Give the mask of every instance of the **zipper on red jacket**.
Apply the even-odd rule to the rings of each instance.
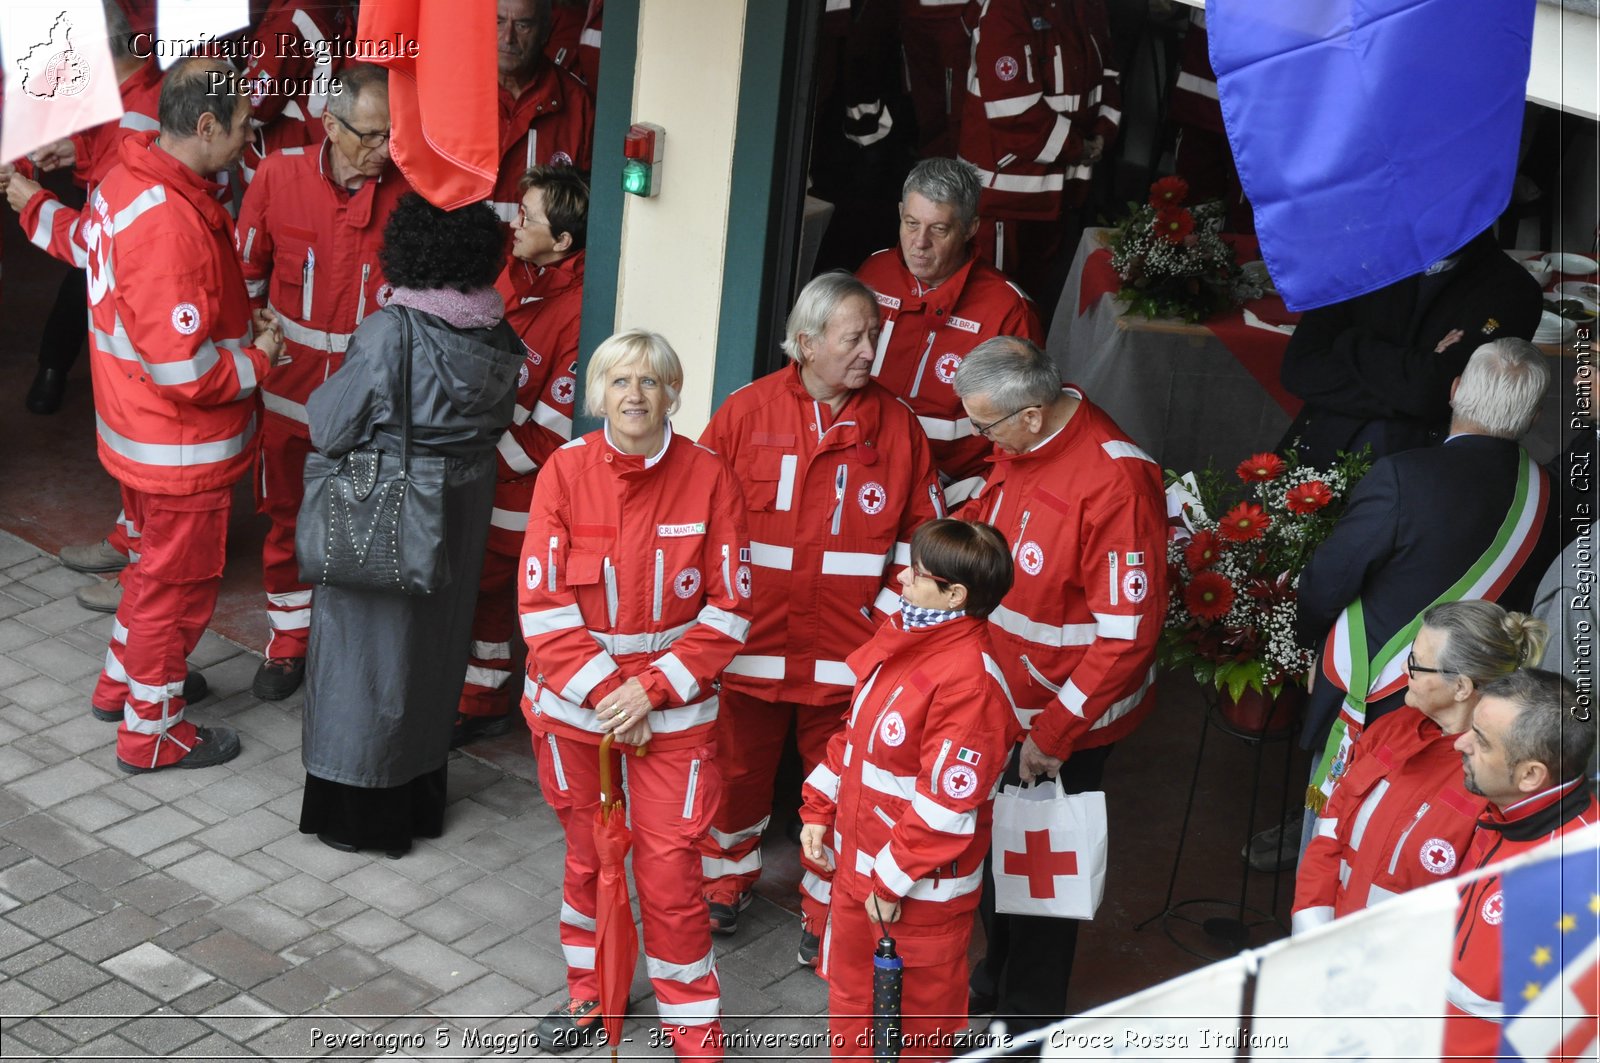
[[[1392,875],[1396,872],[1398,860],[1408,837],[1429,809],[1429,803],[1424,802],[1417,811],[1413,819],[1400,836],[1394,847],[1388,869],[1388,873]]]
[[[848,465],[841,463],[837,468],[835,478],[835,505],[832,516],[831,531],[835,536],[840,533],[845,492],[848,482]]]
[[[609,625],[610,629],[614,631],[617,624],[619,603],[616,571],[608,555],[603,562]]]
[[[1013,544],[1011,553],[1014,562],[1023,541],[1027,524],[1031,518],[1031,510],[1025,510],[1022,515],[1016,534],[1016,540]]]
[[[885,716],[904,688],[903,684],[895,688],[886,700],[874,721],[872,730],[869,735],[865,753],[872,753],[875,742],[876,736]]]
[[[920,385],[924,377],[928,361],[937,335],[936,331],[930,330],[924,350],[921,355],[908,397],[913,398],[918,397],[920,390]]]
[[[664,551],[658,548],[655,552],[654,579],[654,587],[652,611],[653,620],[660,621],[662,617],[663,603],[664,557]]]

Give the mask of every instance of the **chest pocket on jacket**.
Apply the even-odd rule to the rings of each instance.
[[[765,433],[752,433],[753,445],[739,470],[745,491],[748,510],[755,512],[787,512],[793,508],[799,457],[793,450],[797,442],[794,436]]]
[[[286,225],[275,241],[273,260],[272,281],[275,307],[284,313],[305,320],[311,316],[317,266],[314,246],[315,233]]]

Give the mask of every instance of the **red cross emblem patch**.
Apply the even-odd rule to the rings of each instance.
[[[940,779],[944,792],[950,797],[958,800],[970,796],[977,787],[977,777],[975,771],[964,763],[958,763],[945,769]]]
[[[552,383],[551,390],[552,397],[560,404],[569,404],[573,401],[575,394],[575,379],[569,376],[560,376]]]
[[[529,555],[525,563],[525,576],[526,586],[530,589],[537,589],[542,575],[540,564],[536,556]]]
[[[701,585],[701,574],[697,567],[688,567],[679,572],[673,583],[675,594],[682,599],[688,599],[697,593]]]
[[[1497,926],[1502,922],[1504,916],[1503,905],[1503,891],[1497,890],[1484,900],[1480,910],[1481,917],[1488,925]]]
[[[1122,589],[1125,597],[1131,603],[1138,603],[1144,599],[1148,590],[1148,578],[1143,569],[1136,568],[1127,570],[1122,579]]]
[[[1023,543],[1018,552],[1018,560],[1024,571],[1031,575],[1037,575],[1042,569],[1044,562],[1044,553],[1038,543],[1030,540]]]
[[[935,365],[935,373],[939,380],[945,383],[951,383],[962,361],[959,355],[952,353],[946,353],[939,358]]]
[[[1430,838],[1422,846],[1419,852],[1419,857],[1425,870],[1435,875],[1441,876],[1448,875],[1457,866],[1457,855],[1453,846],[1449,841],[1438,838]]]
[[[884,719],[880,727],[879,733],[885,744],[891,747],[899,747],[906,739],[906,728],[902,716],[897,712],[891,711]]]
[[[863,511],[871,516],[883,510],[887,500],[886,492],[882,485],[874,481],[869,481],[858,491],[858,503]]]
[[[189,302],[182,302],[173,308],[171,315],[171,322],[175,330],[185,336],[194,334],[200,328],[201,318],[200,312],[194,304]]]
[[[1020,68],[1018,62],[1014,57],[1008,55],[1002,57],[996,61],[995,68],[996,75],[1000,80],[1008,82],[1016,77]]]
[[[752,593],[752,574],[749,564],[741,564],[735,573],[735,583],[738,593],[745,598],[750,598]]]

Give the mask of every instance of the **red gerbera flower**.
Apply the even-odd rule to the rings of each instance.
[[[1159,209],[1178,206],[1185,201],[1189,187],[1183,178],[1176,176],[1169,176],[1155,182],[1151,189],[1149,202],[1151,206]]]
[[[1187,209],[1180,207],[1166,207],[1158,210],[1153,225],[1156,234],[1170,243],[1179,244],[1194,229],[1194,220],[1192,215]]]
[[[1246,482],[1270,482],[1282,475],[1286,467],[1284,461],[1274,453],[1258,453],[1250,457],[1236,467],[1236,472],[1240,479]]]
[[[1191,571],[1198,572],[1210,568],[1220,554],[1220,546],[1213,531],[1205,530],[1195,534],[1184,548],[1184,558]]]
[[[1253,540],[1261,537],[1271,523],[1271,519],[1262,507],[1256,503],[1242,502],[1230,509],[1220,522],[1218,530],[1223,538],[1237,542]]]
[[[1321,480],[1313,480],[1292,488],[1286,494],[1286,505],[1293,513],[1306,514],[1316,512],[1330,503],[1333,497],[1331,490]]]
[[[1184,597],[1185,606],[1193,616],[1206,620],[1216,620],[1225,615],[1231,607],[1235,599],[1235,590],[1226,578],[1216,572],[1203,572],[1194,576],[1185,590]]]

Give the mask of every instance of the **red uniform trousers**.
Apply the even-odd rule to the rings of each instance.
[[[137,534],[125,511],[120,511],[111,531],[106,536],[107,543],[114,549],[132,561],[137,559],[137,549],[133,541]]]
[[[972,927],[972,908],[951,912],[949,904],[914,900],[903,901],[902,919],[881,928],[866,912],[865,899],[836,893],[821,954],[822,972],[829,984],[829,1033],[833,1059],[871,1059],[873,953],[883,932],[895,939],[896,949],[904,964],[902,988],[902,1059],[946,1060],[954,1054],[953,1037],[965,1031],[968,1021],[967,951]]]
[[[254,485],[258,512],[270,519],[262,546],[262,573],[271,632],[265,655],[269,658],[304,658],[307,652],[311,607],[311,586],[301,581],[295,547],[295,529],[304,491],[304,466],[311,449],[309,438],[272,414],[262,417]]]
[[[142,766],[165,765],[181,759],[194,744],[195,727],[184,719],[182,688],[187,672],[187,655],[193,651],[213,614],[224,568],[231,488],[221,487],[184,496],[146,493],[123,485],[123,506],[139,545],[137,557],[121,574],[123,594],[116,616],[106,662],[91,701],[96,708],[124,711],[118,733],[117,757],[125,763]]]
[[[497,717],[507,715],[514,708],[521,693],[521,686],[511,684],[516,665],[512,655],[522,643],[517,627],[516,577],[521,567],[520,549],[510,556],[494,549],[492,530],[491,542],[485,553],[472,625],[470,654],[464,684],[457,711],[466,716]]]
[[[643,929],[643,949],[664,1031],[678,1059],[721,1060],[720,989],[705,906],[698,887],[696,844],[707,830],[722,788],[713,744],[662,749],[652,745],[645,757],[622,757],[613,750],[613,778],[622,780],[633,842],[632,860]],[[540,730],[538,717],[529,714],[542,794],[562,824],[566,843],[560,930],[570,996],[576,1000],[598,1000],[599,987],[594,968],[598,858],[592,833],[599,800],[598,744]]]
[[[787,736],[793,726],[804,776],[826,760],[828,740],[844,726],[849,707],[848,697],[837,704],[817,706],[767,701],[723,688],[717,724],[717,747],[719,751],[723,798],[709,832],[700,845],[705,896],[710,900],[729,904],[753,887],[762,872],[761,839],[772,812],[774,781]],[[805,930],[820,936],[826,923],[833,875],[802,859],[801,901]]]

